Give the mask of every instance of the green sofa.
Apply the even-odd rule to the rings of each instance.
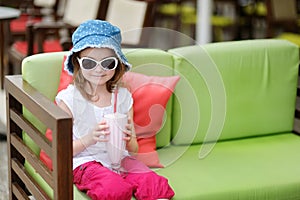
[[[293,131],[298,75],[299,51],[297,46],[287,41],[274,39],[262,39],[230,42],[213,43],[202,46],[190,46],[173,49],[166,51],[155,49],[124,49],[129,60],[133,65],[133,71],[149,75],[162,76],[180,75],[180,79],[172,96],[168,103],[164,126],[157,135],[157,149],[159,157],[165,168],[155,169],[158,173],[168,178],[171,185],[176,192],[174,199],[202,199],[207,200],[260,199],[300,199],[300,136]],[[22,76],[12,76],[6,77],[5,87],[8,95],[8,110],[16,104],[26,106],[22,110],[25,119],[32,123],[42,134],[49,125],[43,116],[34,117],[36,108],[31,104],[26,104],[28,95],[32,97],[34,102],[41,101],[39,108],[46,109],[49,105],[56,109],[52,102],[57,90],[63,57],[66,52],[35,55],[27,58],[23,61]],[[71,154],[67,152],[65,156],[60,158],[61,150],[71,149],[70,138],[64,138],[67,142],[66,146],[58,151],[54,148],[50,150],[55,161],[53,176],[53,186],[49,187],[44,180],[46,176],[41,174],[44,170],[34,168],[31,158],[22,155],[26,173],[30,176],[37,188],[42,187],[46,192],[36,192],[24,179],[23,182],[31,193],[40,196],[44,195],[56,199],[86,199],[85,195],[72,186],[71,180],[70,165]],[[22,137],[25,145],[30,147],[34,155],[38,156],[40,149],[36,143],[44,144],[38,140],[31,140],[29,134],[24,134],[24,128],[15,128],[16,124],[11,122],[14,115],[8,114],[9,145],[10,189],[20,178],[14,177],[17,173],[11,160],[19,159],[19,154],[13,152],[17,149],[13,138]],[[51,147],[59,148],[62,141],[58,135]],[[60,113],[61,119],[70,122],[67,117]],[[19,93],[27,94],[18,98]],[[70,131],[69,123],[66,130]],[[37,95],[38,91],[44,95]],[[17,194],[12,190],[10,194]],[[69,194],[73,190],[75,195]]]

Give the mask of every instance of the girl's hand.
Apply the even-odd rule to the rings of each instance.
[[[138,149],[138,146],[135,133],[132,119],[129,116],[128,119],[128,124],[126,126],[126,130],[124,131],[125,137],[123,138],[126,142],[126,148],[129,152],[134,153],[136,153]]]
[[[91,134],[92,134],[92,137],[95,145],[98,142],[107,142],[108,140],[108,138],[106,136],[110,134],[109,130],[109,126],[107,125],[106,121],[102,120],[104,121],[102,121],[98,124],[97,125],[93,130]]]
[[[106,136],[109,134],[108,127],[107,123],[103,120],[94,127],[94,129],[87,134],[83,136],[83,137],[73,141],[73,155],[75,155],[81,152],[87,148],[88,147],[97,143],[98,142],[107,142],[108,140]]]
[[[85,145],[89,146],[97,143],[98,142],[107,142],[108,140],[106,136],[110,133],[108,128],[110,128],[104,120],[102,121],[96,125],[92,131],[83,137],[81,139],[84,145]]]
[[[124,131],[125,137],[123,138],[126,142],[126,143],[130,142],[133,136],[132,133],[132,124],[129,122],[131,121],[129,117],[128,119],[128,124],[126,124],[126,129]]]

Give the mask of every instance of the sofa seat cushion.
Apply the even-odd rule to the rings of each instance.
[[[257,137],[252,138],[220,142],[216,144],[212,150],[205,158],[201,159],[198,156],[201,145],[193,145],[187,148],[183,146],[173,146],[159,150],[161,161],[167,168],[157,170],[158,173],[167,177],[176,194],[174,199],[203,199],[207,200],[242,199],[300,199],[300,136],[290,133],[282,134]]]

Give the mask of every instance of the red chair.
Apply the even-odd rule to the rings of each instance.
[[[34,23],[42,21],[44,19],[57,19],[57,12],[60,1],[64,1],[62,0],[27,0],[18,6],[21,11],[21,14],[19,18],[11,21],[9,26],[11,35],[12,37],[10,42],[12,42],[16,40],[25,40],[26,30],[26,25],[29,23]]]
[[[106,12],[101,12],[101,8],[105,5],[99,2],[105,2],[105,0],[91,0],[87,1],[75,0],[66,0],[64,15],[61,20],[55,21],[42,21],[38,23],[28,23],[26,26],[26,40],[22,41],[23,40],[16,41],[13,43],[8,51],[9,63],[9,68],[8,73],[13,74],[19,74],[21,71],[20,67],[22,60],[26,57],[37,53],[48,52],[56,52],[68,50],[71,48],[71,43],[70,36],[72,31],[82,22],[88,19],[104,18],[103,14]],[[82,12],[82,10],[85,10],[89,12]]]

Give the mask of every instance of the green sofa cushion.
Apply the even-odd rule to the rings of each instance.
[[[218,142],[210,153],[205,158],[199,159],[199,151],[202,145],[193,145],[189,147],[181,146],[173,146],[159,150],[160,157],[162,162],[167,168],[157,170],[158,173],[168,178],[171,185],[176,193],[174,199],[188,199],[223,200],[246,199],[270,199],[274,200],[279,199],[300,199],[300,184],[299,180],[300,174],[300,136],[290,133],[280,134],[228,141]]]
[[[214,43],[202,46],[192,46],[179,48],[168,51],[175,55],[175,71],[182,77],[175,90],[176,99],[173,111],[174,115],[173,132],[173,144],[183,144],[209,142],[214,142],[218,140],[224,140],[285,132],[293,130],[294,109],[296,94],[298,67],[299,62],[298,47],[290,42],[282,40],[256,40]]]

